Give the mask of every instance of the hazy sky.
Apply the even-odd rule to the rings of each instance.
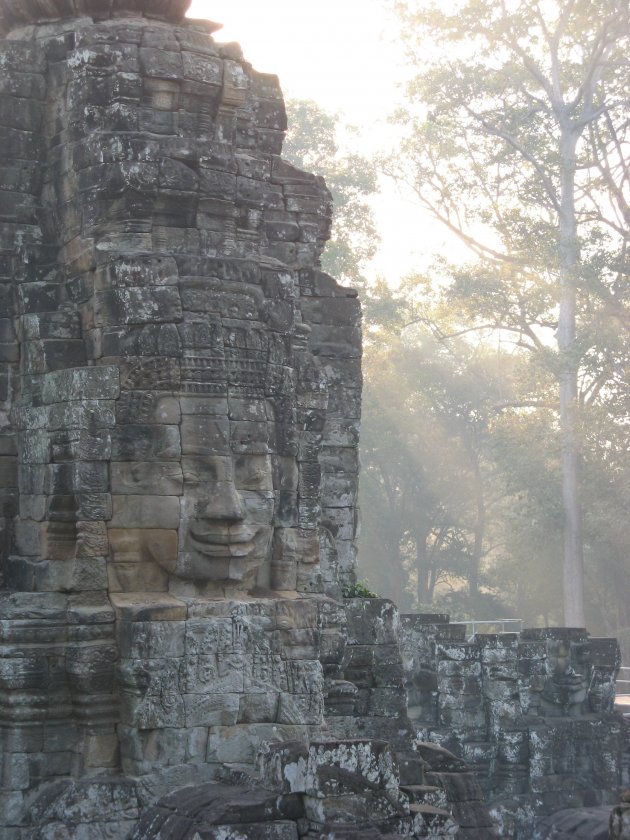
[[[247,58],[257,70],[278,74],[286,97],[315,99],[325,109],[338,112],[344,120],[359,127],[365,150],[376,150],[388,135],[386,121],[400,95],[399,85],[405,74],[403,53],[396,39],[396,23],[384,12],[385,0],[224,0],[193,0],[189,16],[207,18],[225,25],[214,37],[219,41],[239,41]],[[375,215],[383,242],[369,274],[386,276],[392,283],[414,268],[430,261],[429,252],[452,250],[453,244],[447,244],[444,232],[419,211],[390,184],[383,184],[383,194],[375,204]]]
[[[385,116],[395,92],[395,85],[399,75],[394,67],[397,51],[392,42],[381,37],[388,23],[383,14],[383,0],[225,0],[194,0],[189,15],[196,17],[204,17],[224,24],[224,28],[214,36],[221,41],[238,41],[243,47],[247,59],[260,71],[278,73],[286,95],[314,99],[328,109],[344,111],[351,121],[366,122]]]

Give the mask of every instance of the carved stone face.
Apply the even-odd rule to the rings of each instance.
[[[175,566],[170,572],[182,578],[207,581],[242,581],[249,577],[269,558],[272,540],[275,497],[273,488],[271,459],[269,455],[231,454],[223,456],[192,455],[183,458],[184,481],[178,554]]]
[[[168,572],[180,578],[202,581],[247,581],[270,557],[276,496],[274,489],[272,456],[273,412],[271,405],[263,399],[231,400],[231,418],[201,413],[183,416],[181,430],[183,483],[177,557],[173,565],[167,564]],[[198,396],[190,406],[200,412],[212,406],[212,401]]]
[[[238,391],[238,396],[220,397],[209,395],[152,395],[145,415],[148,444],[135,428],[128,448],[124,423],[116,433],[123,445],[116,448],[119,457],[155,459],[113,462],[114,520],[109,532],[118,584],[123,590],[137,590],[143,586],[165,589],[171,578],[198,583],[232,584],[239,588],[269,583],[275,527],[285,525],[286,508],[296,504],[297,461],[294,457],[277,455],[275,410],[272,401]],[[157,445],[168,425],[163,420],[175,421],[173,437]],[[134,412],[139,409],[133,399]]]

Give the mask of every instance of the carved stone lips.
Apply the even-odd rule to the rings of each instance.
[[[254,539],[258,531],[250,528],[245,529],[239,526],[234,528],[206,530],[202,528],[191,528],[189,532],[189,540],[197,551],[206,555],[219,557],[238,556],[246,556],[254,549],[255,545]]]

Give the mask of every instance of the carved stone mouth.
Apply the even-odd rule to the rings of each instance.
[[[198,542],[221,545],[227,545],[244,543],[252,541],[258,532],[259,529],[249,527],[237,526],[218,526],[213,527],[191,526],[190,531],[191,536]]]
[[[208,556],[221,557],[239,557],[246,556],[255,549],[255,538],[259,530],[240,526],[233,527],[216,528],[191,527],[188,536],[189,544],[198,552]]]
[[[189,544],[195,551],[206,556],[219,558],[236,557],[244,557],[250,554],[255,548],[255,544],[253,540],[241,541],[213,542],[206,539],[200,539],[193,535],[189,535]]]

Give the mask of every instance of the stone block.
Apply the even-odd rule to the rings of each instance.
[[[469,729],[471,731],[484,731],[486,726],[486,715],[484,710],[481,706],[476,710],[458,706],[454,708],[446,708],[439,702],[439,711],[438,713],[440,725],[463,730]]]
[[[406,694],[402,688],[372,688],[370,692],[368,707],[368,712],[371,716],[378,717],[405,719],[406,715]]]
[[[204,762],[208,732],[207,727],[187,728],[182,726],[143,731],[123,724],[119,727],[123,752],[123,766],[127,772],[137,775],[142,775],[158,769],[168,778],[169,768],[180,767],[188,762],[190,778],[194,778],[194,773],[199,764]],[[173,783],[177,786],[177,779],[173,779]]]
[[[308,796],[304,796],[305,816],[313,823],[324,823],[332,827],[339,824],[346,826],[355,826],[357,831],[356,836],[362,836],[361,829],[385,823],[386,820],[405,815],[402,805],[396,806],[385,792],[379,792],[371,790],[361,790],[361,780],[359,776],[356,780],[356,790],[350,795],[339,795],[329,794],[322,798]]]
[[[203,694],[211,691],[223,694],[235,694],[243,692],[245,678],[243,656],[208,653],[207,655],[195,656],[187,655],[185,661],[185,671],[184,678],[185,692],[191,694]]]
[[[206,397],[182,396],[180,399],[181,410],[184,415],[219,415],[228,416],[228,403],[227,398],[215,397]]]
[[[108,532],[110,555],[108,566],[108,573],[111,592],[165,592],[168,588],[168,576],[163,566],[174,564],[177,552],[177,534],[175,530],[133,528],[127,529],[116,529],[110,528]]]
[[[274,741],[284,741],[304,740],[309,737],[309,729],[306,725],[287,726],[276,723],[262,723],[254,726],[250,724],[242,724],[232,727],[210,727],[208,742],[208,749],[206,757],[208,763],[245,764],[253,764],[262,743]]]
[[[97,430],[94,434],[82,429],[62,431],[51,434],[51,454],[52,460],[57,462],[70,461],[106,461],[110,459],[112,454],[111,437],[109,430]]]
[[[457,689],[457,685],[452,686],[450,682],[445,683],[438,678],[439,706],[441,711],[452,710],[458,710],[462,712],[469,711],[480,711],[483,707],[483,697],[481,691],[468,693],[469,694],[460,693]]]
[[[27,557],[36,557],[41,555],[42,541],[42,530],[39,523],[33,522],[29,520],[23,521],[18,519],[14,524],[14,533],[15,547],[18,554]]]
[[[110,600],[113,607],[118,621],[135,622],[170,621],[184,621],[187,616],[187,608],[184,602],[166,593],[134,593],[128,594],[116,593],[110,595]]]
[[[178,290],[170,287],[155,286],[136,288],[125,287],[96,293],[94,299],[94,324],[101,327],[124,324],[162,323],[181,319],[181,303]]]
[[[390,793],[389,808],[395,802],[398,795],[398,768],[393,754],[387,743],[376,740],[350,740],[346,741],[312,742],[308,745],[296,741],[286,744],[279,743],[266,745],[259,755],[259,768],[263,777],[285,792],[304,793],[309,797],[321,801],[330,796],[346,796],[350,799],[367,788],[372,791],[381,790]],[[364,779],[371,782],[366,785]]]
[[[0,791],[0,814],[3,814],[6,824],[11,825],[19,825],[23,817],[24,795],[23,791],[10,791],[6,792]]]
[[[207,415],[184,415],[182,419],[181,433],[182,437],[182,450],[184,455],[227,455],[230,451],[230,427],[227,417],[214,416],[211,420]]]
[[[590,637],[589,642],[590,662],[593,667],[602,668],[616,668],[620,662],[620,657],[619,644],[616,638],[596,637]]]
[[[86,767],[92,769],[105,769],[114,770],[118,767],[119,761],[119,741],[116,733],[107,733],[99,734],[98,733],[88,735],[85,740],[85,745],[83,753]]]
[[[223,62],[219,59],[206,55],[200,55],[197,53],[182,51],[183,69],[183,74],[184,78],[188,79],[208,85],[219,86],[223,84]]]
[[[276,822],[250,823],[244,824],[240,823],[201,827],[195,831],[200,840],[224,840],[224,838],[232,837],[244,840],[298,840],[298,827],[296,822],[290,821]]]
[[[151,461],[160,462],[179,461],[181,457],[181,449],[179,427],[175,425],[129,424],[119,425],[115,430],[112,441],[112,461],[136,462]]]
[[[168,51],[164,49],[157,49],[145,47],[140,49],[139,53],[140,57],[140,68],[143,75],[150,78],[152,77],[164,79],[176,79],[181,78],[182,74],[183,66],[181,53],[177,51]]]
[[[306,724],[318,726],[324,722],[324,703],[323,694],[316,692],[309,694],[288,694],[281,691],[278,703],[278,723],[299,725]]]
[[[397,643],[400,624],[398,611],[392,602],[381,599],[369,599],[355,598],[346,600],[348,621],[348,645],[364,644],[391,645]]]
[[[136,659],[158,659],[163,657],[175,658],[184,656],[185,621],[122,621],[117,624],[116,635],[121,657]]]
[[[180,496],[120,495],[113,495],[112,500],[112,506],[111,527],[115,529],[159,529],[176,531],[180,523]]]
[[[38,430],[31,431],[27,430],[20,433],[18,437],[22,464],[46,464],[50,462],[51,458],[51,442],[49,434],[46,431]]]
[[[42,377],[42,402],[47,404],[80,400],[109,400],[116,399],[120,392],[118,368],[112,366],[78,368],[53,372]]]
[[[489,701],[495,703],[502,703],[506,702],[512,704],[518,702],[519,696],[519,683],[515,680],[490,680],[484,680],[483,693],[484,697]]]
[[[231,617],[225,617],[209,621],[203,618],[190,618],[186,623],[186,651],[188,656],[199,656],[214,654],[231,654],[241,652],[246,642],[239,634]]]
[[[141,731],[146,730],[177,730],[185,726],[186,722],[184,699],[178,692],[172,691],[168,693],[138,695],[122,690],[120,698],[120,719],[122,724],[127,725]]]
[[[469,643],[450,643],[438,640],[437,646],[438,666],[438,671],[442,665],[442,661],[449,661],[461,665],[466,665],[470,663],[481,663],[481,652],[479,646]]]
[[[279,630],[274,632],[271,637],[272,649],[278,653],[282,653],[283,657],[288,660],[316,660],[318,653],[318,649],[319,635],[317,631],[305,629],[294,629],[292,630]]]
[[[279,714],[279,700],[280,696],[278,691],[270,690],[264,693],[246,693],[241,695],[239,701],[238,724],[252,723],[250,724],[273,722],[280,719]],[[298,721],[298,723],[305,723],[308,721]],[[292,722],[290,721],[280,721],[283,722]]]

